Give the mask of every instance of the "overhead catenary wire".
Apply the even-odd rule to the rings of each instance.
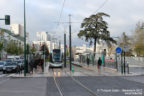
[[[61,24],[66,23],[70,23],[68,22],[61,22],[61,19],[63,11],[65,4],[66,0],[63,0],[63,4],[61,10],[58,22],[55,23],[57,23],[57,27]],[[100,9],[104,7],[104,6],[108,1],[109,0],[105,0],[98,8],[94,13],[98,12]],[[83,23],[81,22],[70,22],[73,23]],[[56,29],[57,29],[57,28],[56,27]]]
[[[100,6],[94,13],[98,12],[100,9],[104,7],[104,6],[108,1],[109,0],[105,0]]]
[[[63,3],[61,8],[60,13],[58,20],[59,21],[54,23],[56,23],[56,28],[55,28],[56,30],[59,26],[61,22],[61,19],[63,11],[65,4],[66,0],[63,0]],[[55,32],[56,34],[56,31]]]
[[[63,0],[63,4],[61,9],[59,18],[58,23],[59,26],[60,22],[62,15],[65,4],[66,0]]]

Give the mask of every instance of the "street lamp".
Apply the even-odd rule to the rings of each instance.
[[[26,76],[26,15],[25,4],[25,0],[24,1],[24,76]]]
[[[64,66],[66,69],[66,32],[64,28]]]

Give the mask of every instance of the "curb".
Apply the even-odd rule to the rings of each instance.
[[[71,64],[79,67],[84,67],[82,65],[73,63]]]
[[[109,70],[116,72],[117,72],[117,69],[112,68],[104,67],[104,69]]]

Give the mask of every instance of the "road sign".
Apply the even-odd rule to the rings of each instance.
[[[115,51],[117,52],[115,53],[121,53],[122,51],[123,50],[119,47],[117,47]]]
[[[124,45],[123,50],[125,51],[123,52],[128,52],[129,50],[129,49],[128,45]]]

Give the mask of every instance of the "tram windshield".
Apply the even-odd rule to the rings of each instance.
[[[54,61],[59,61],[60,59],[60,50],[59,49],[55,49],[54,51],[53,49],[53,57]]]

